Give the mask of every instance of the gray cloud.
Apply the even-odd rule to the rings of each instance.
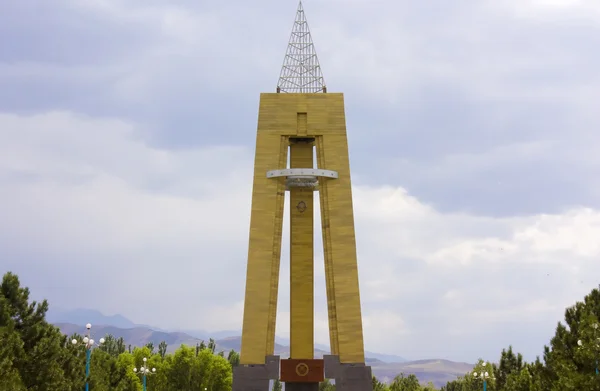
[[[319,0],[305,6],[329,89],[345,92],[353,171],[367,348],[414,357],[442,356],[457,359],[493,358],[510,342],[529,357],[541,352],[565,306],[582,297],[594,285],[598,208],[596,130],[600,124],[596,109],[600,80],[597,75],[598,15],[592,3],[560,9],[525,1],[388,2]],[[288,4],[274,1],[224,3],[123,1],[82,2],[62,0],[49,7],[42,1],[0,3],[0,126],[0,204],[0,257],[3,269],[18,271],[36,294],[61,307],[95,307],[107,312],[121,312],[137,321],[165,327],[239,328],[245,269],[252,157],[259,92],[274,90],[293,14]],[[318,275],[317,336],[325,343],[324,289],[322,274]],[[285,334],[286,284],[282,284],[279,331]],[[143,292],[154,308],[139,304]]]

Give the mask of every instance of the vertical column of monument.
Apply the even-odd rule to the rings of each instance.
[[[271,180],[266,177],[266,171],[274,169],[285,169],[287,164],[288,138],[259,127],[257,134],[253,185],[247,270],[240,364],[265,364],[265,356],[273,354],[279,278],[285,186],[281,181]],[[259,113],[259,119],[265,113]]]
[[[280,181],[277,185],[277,191],[275,215],[276,218],[274,226],[270,282],[269,315],[267,329],[267,346],[266,351],[267,355],[274,355],[276,325],[276,321],[280,272],[281,248],[286,188],[285,184]],[[289,139],[287,136],[280,136],[279,153],[279,167],[286,167],[288,159]]]
[[[338,355],[341,363],[364,363],[364,350],[362,320],[359,287],[351,183],[348,147],[343,110],[343,99],[340,99],[341,108],[335,117],[337,131],[327,132],[316,138],[318,163],[318,167],[338,171],[339,179],[325,181],[320,186],[324,253],[330,317],[330,327],[332,347],[332,353]]]
[[[326,291],[328,314],[328,319],[330,346],[331,355],[338,355],[338,345],[337,316],[334,291],[335,293],[334,280],[332,271],[333,265],[332,256],[332,252],[326,250],[331,248],[331,237],[329,228],[329,200],[325,180],[319,187],[320,208],[321,214],[322,239],[324,250],[324,261],[326,284]],[[323,136],[316,137],[316,145],[317,167],[321,168],[325,167],[324,150],[322,146]]]
[[[290,358],[295,359],[312,359],[314,354],[314,213],[313,188],[291,187],[290,192],[290,345]],[[290,168],[313,168],[313,139],[305,138],[291,138],[290,143]],[[306,133],[306,113],[299,113],[298,134]]]

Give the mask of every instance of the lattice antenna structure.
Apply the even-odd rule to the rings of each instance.
[[[290,93],[310,93],[327,92],[325,82],[317,56],[301,1],[300,2],[297,11],[288,46],[279,79],[277,88],[277,92]]]

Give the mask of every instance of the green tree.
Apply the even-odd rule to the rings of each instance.
[[[447,384],[441,387],[440,391],[464,391],[465,389],[465,385],[462,379],[460,377],[459,379],[448,382]]]
[[[4,275],[0,287],[0,296],[3,318],[11,318],[10,323],[0,325],[8,334],[12,342],[10,348],[13,356],[12,365],[13,369],[9,371],[12,381],[17,381],[17,390],[19,386],[18,379],[13,372],[18,371],[21,382],[26,389],[39,391],[68,390],[72,388],[71,379],[64,373],[62,365],[64,361],[64,344],[66,339],[57,328],[45,322],[45,315],[48,309],[48,304],[46,300],[39,303],[35,301],[29,302],[30,290],[21,286],[18,277],[14,274],[9,272]]]
[[[195,361],[196,355],[194,349],[181,344],[181,347],[173,353],[172,362],[168,378],[171,388],[175,390],[186,391],[191,391],[194,389],[194,385],[192,381],[192,374],[195,368]]]
[[[373,374],[372,379],[372,385],[373,391],[387,391],[388,389],[388,388],[385,383],[380,382]]]
[[[216,349],[216,343],[214,339],[210,338],[209,341],[207,348],[214,354]]]
[[[158,347],[158,353],[160,356],[160,357],[164,359],[166,355],[168,345],[167,344],[165,341],[161,341]]]
[[[62,345],[62,358],[61,360],[63,372],[66,379],[71,379],[65,386],[67,391],[79,391],[84,388],[85,380],[85,349],[83,349],[81,345],[75,346],[71,343],[72,339],[82,340],[82,336],[75,334],[67,338],[63,336]]]
[[[549,370],[549,368],[543,364],[538,356],[533,363],[528,364],[528,368],[532,376],[532,391],[543,391],[552,389],[552,375]]]
[[[149,342],[145,345],[149,350],[151,355],[152,354],[154,353],[155,346],[154,348],[154,344],[153,342]]]
[[[272,391],[282,391],[282,384],[280,380],[278,379],[277,379],[273,382]]]
[[[206,348],[199,352],[197,356],[194,361],[193,367],[194,369],[192,375],[192,384],[200,384],[203,389],[206,388],[209,390],[212,390],[212,384],[215,380],[212,378],[213,364],[216,358],[213,353],[210,349]]]
[[[9,314],[8,302],[4,297],[0,296],[0,391],[20,391],[25,389],[18,371],[12,364],[24,355],[23,343],[15,329],[15,323]]]
[[[325,379],[324,381],[319,383],[319,391],[335,391],[335,385],[331,383],[329,379]]]
[[[496,383],[499,389],[503,389],[507,382],[509,376],[514,373],[520,375],[521,371],[524,367],[524,363],[522,355],[520,353],[516,354],[513,351],[512,346],[509,346],[508,349],[502,349],[501,355],[498,366],[494,372],[493,371],[496,381]]]
[[[100,391],[110,391],[113,387],[111,380],[112,376],[114,359],[109,353],[100,349],[94,349],[92,353],[90,368],[90,376],[89,383],[90,389]]]
[[[514,371],[509,374],[502,389],[513,391],[532,391],[533,387],[533,379],[531,374],[528,368],[523,367],[520,371]]]
[[[546,385],[550,386],[549,390],[556,391],[581,389],[590,390],[600,390],[600,376],[595,376],[595,364],[594,355],[590,350],[582,349],[578,346],[577,341],[588,339],[591,332],[592,324],[596,323],[600,317],[600,292],[597,288],[584,298],[583,302],[579,302],[565,311],[565,324],[558,323],[554,337],[550,340],[550,346],[545,348],[544,359],[548,369],[545,374]]]
[[[117,338],[109,334],[104,337],[106,341],[101,345],[99,349],[108,353],[112,357],[119,357],[117,356],[126,351],[125,342],[123,337]]]
[[[227,359],[232,367],[236,367],[240,362],[240,355],[236,351],[232,349],[229,353]]]
[[[210,377],[209,375],[210,382],[207,387],[209,391],[220,391],[231,390],[233,377],[232,376],[232,367],[228,361],[223,357],[217,355],[213,357],[212,363],[210,369]]]
[[[425,391],[436,391],[437,389],[433,383],[431,382],[429,382],[420,388],[422,389],[420,390]]]
[[[142,386],[141,381],[138,376],[134,373],[133,368],[136,367],[134,355],[128,352],[121,353],[116,360],[113,374],[112,383],[115,384],[114,391],[142,391]]]
[[[414,374],[410,374],[406,377],[404,373],[402,373],[397,376],[393,380],[389,387],[390,391],[419,391],[421,388],[418,378]]]
[[[168,377],[170,369],[170,356],[165,355],[165,357],[162,357],[159,352],[158,354],[153,354],[148,360],[146,365],[150,368],[155,368],[156,372],[148,378],[148,388],[153,391],[169,391],[169,377]]]

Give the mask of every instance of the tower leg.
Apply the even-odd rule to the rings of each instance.
[[[347,139],[345,134],[331,134],[317,137],[317,154],[319,167],[326,167],[339,173],[339,179],[324,181],[320,186],[320,192],[326,273],[328,304],[330,315],[330,329],[332,336],[332,353],[339,355],[341,363],[364,363],[364,348],[357,261],[350,173]]]
[[[330,333],[331,356],[325,356],[325,377],[335,379],[337,391],[372,391],[372,375],[371,368],[365,365],[361,307],[360,302],[357,259],[347,138],[345,133],[322,135],[316,138],[318,166],[337,171],[340,179],[323,182],[320,186],[321,211]]]
[[[285,169],[287,164],[288,137],[259,131],[257,135],[255,158],[255,165],[251,212],[250,231],[243,324],[240,357],[240,365],[235,368],[233,379],[233,391],[268,391],[269,379],[279,379],[279,358],[273,360],[276,318],[279,278],[285,186],[282,182],[267,180],[266,171],[276,168]]]

